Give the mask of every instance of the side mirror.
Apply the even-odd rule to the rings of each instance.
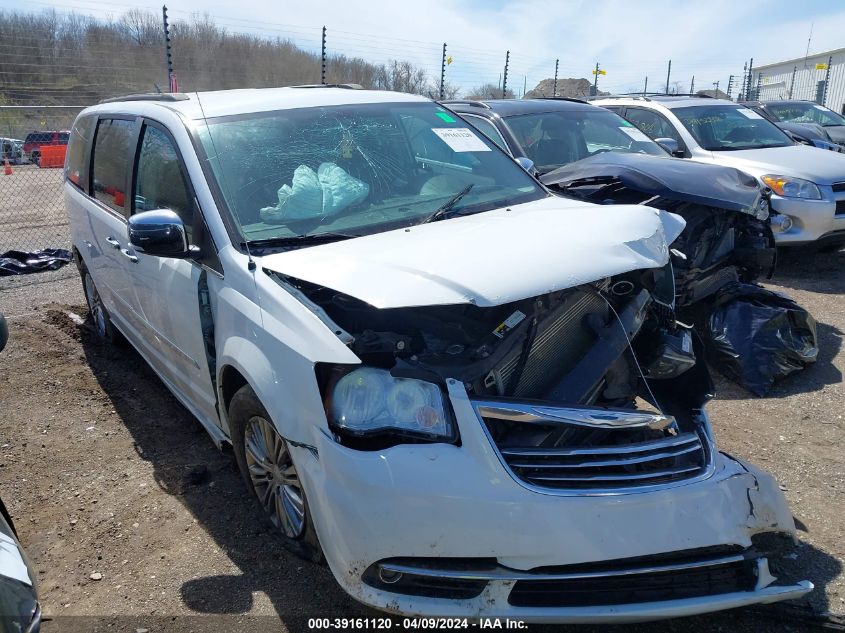
[[[166,208],[138,213],[130,217],[128,223],[128,233],[129,241],[136,251],[147,255],[164,257],[183,258],[196,256],[197,250],[189,246],[184,224],[179,216]]]
[[[516,157],[515,161],[527,172],[533,176],[536,176],[536,170],[534,165],[534,161],[524,156]]]
[[[674,157],[683,157],[684,154],[676,140],[672,138],[664,137],[654,139],[657,144]]]

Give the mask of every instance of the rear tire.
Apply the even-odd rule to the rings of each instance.
[[[239,469],[247,485],[262,508],[267,519],[281,539],[284,547],[304,559],[319,563],[323,561],[323,555],[313,523],[304,489],[301,484],[288,444],[275,428],[268,413],[250,386],[245,385],[235,393],[229,406],[229,420],[232,444]]]
[[[113,345],[122,345],[125,340],[123,336],[114,326],[108,312],[101,299],[95,284],[87,268],[81,259],[77,258],[77,264],[82,281],[83,289],[88,306],[90,322],[97,336]]]

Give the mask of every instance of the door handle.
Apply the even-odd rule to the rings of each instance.
[[[118,240],[110,236],[106,238],[106,242],[116,249],[120,249],[121,246]]]
[[[127,259],[133,263],[137,263],[139,258],[127,249],[122,249],[121,252]]]

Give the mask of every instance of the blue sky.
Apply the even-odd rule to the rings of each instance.
[[[466,88],[500,79],[506,51],[510,49],[509,86],[521,90],[525,82],[530,90],[540,79],[553,76],[555,59],[560,59],[559,77],[588,77],[597,60],[608,73],[599,80],[599,88],[615,91],[640,90],[647,75],[650,88],[661,89],[665,84],[668,59],[672,59],[672,78],[686,91],[694,75],[696,88],[710,88],[717,79],[723,89],[730,74],[741,74],[744,61],[753,56],[756,65],[804,56],[812,23],[811,53],[845,47],[845,3],[841,0],[693,0],[427,0],[423,2],[398,2],[346,0],[241,0],[235,4],[216,0],[168,0],[172,19],[184,19],[194,12],[206,12],[229,30],[276,37],[287,37],[307,48],[319,48],[320,28],[327,25],[329,51],[381,62],[393,58],[409,59],[425,68],[432,77],[439,77],[441,48],[444,41],[454,62],[447,68],[447,79]],[[51,7],[64,11],[116,17],[133,6],[161,11],[157,0],[119,0],[107,3],[93,0],[0,0],[0,9],[39,11]]]

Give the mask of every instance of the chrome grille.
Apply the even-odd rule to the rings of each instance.
[[[632,490],[644,487],[670,484],[706,476],[713,470],[709,446],[701,431],[680,431],[676,422],[671,418],[639,412],[611,412],[619,418],[613,425],[585,424],[583,417],[575,423],[570,413],[554,414],[555,409],[524,404],[479,402],[474,404],[504,464],[517,479],[538,488],[566,491],[607,492]],[[517,432],[501,433],[502,428],[516,429]],[[564,413],[571,409],[558,409]]]
[[[549,321],[539,326],[524,367],[512,395],[526,397],[537,397],[543,393],[560,373],[580,359],[592,343],[589,336],[585,336],[583,330],[583,319],[587,314],[596,313],[606,314],[607,310],[606,304],[598,293],[590,292],[579,292],[563,310]],[[500,394],[505,393],[519,364],[520,354],[516,353],[499,367],[494,373]]]

